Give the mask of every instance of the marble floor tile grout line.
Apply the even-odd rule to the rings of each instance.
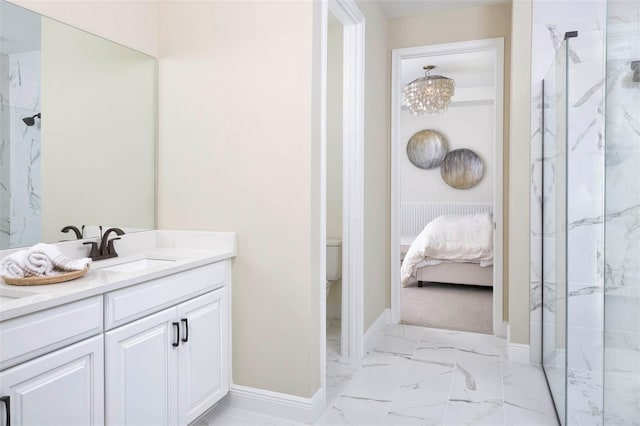
[[[456,354],[454,363],[454,367],[451,379],[450,387],[449,388],[449,392],[447,396],[447,403],[445,409],[445,414],[443,420],[443,425],[446,425],[447,416],[449,411],[450,404],[449,402],[452,396],[455,379],[455,375],[457,368],[459,358],[460,348],[459,349],[460,343],[460,339],[456,346]]]
[[[410,366],[411,366],[416,352],[419,345],[416,345],[409,361],[402,377],[403,380],[399,383],[401,383],[396,389],[395,393],[391,399],[391,401],[388,409],[386,415],[387,417],[391,412],[392,414],[392,409],[400,391],[404,380],[407,377],[410,370]]]
[[[420,344],[424,342],[420,338],[418,342],[415,347],[410,357],[409,363],[408,363],[405,371],[402,377],[401,383],[404,383],[404,379],[407,378],[415,359],[417,352],[420,348]],[[395,393],[392,399],[388,410],[386,416],[388,416],[393,413],[393,408],[396,401],[402,389],[402,385],[399,385],[397,388]]]

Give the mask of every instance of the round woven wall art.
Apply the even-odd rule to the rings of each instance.
[[[467,189],[476,185],[482,179],[484,166],[481,158],[474,151],[467,149],[456,149],[447,154],[441,166],[441,176],[445,183],[454,188],[459,189]]]
[[[411,163],[415,166],[422,169],[431,169],[440,166],[444,159],[448,150],[448,146],[446,140],[442,134],[433,130],[423,130],[414,134],[410,139],[407,145],[407,155]]]

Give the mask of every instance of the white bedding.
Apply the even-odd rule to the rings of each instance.
[[[432,265],[444,262],[469,262],[478,263],[482,266],[492,266],[493,255],[492,242],[492,217],[490,213],[479,213],[481,214],[440,216],[429,223],[413,242],[404,258],[401,270],[402,285],[405,286],[417,268],[427,265]]]

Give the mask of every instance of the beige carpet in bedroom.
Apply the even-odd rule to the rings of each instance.
[[[421,289],[415,280],[402,289],[401,300],[402,300],[401,323],[426,327],[492,334],[492,288],[488,287],[453,284],[427,283]]]

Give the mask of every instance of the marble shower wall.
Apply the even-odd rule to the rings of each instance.
[[[40,112],[40,77],[41,73],[40,50],[2,55],[2,71],[0,79],[0,94],[2,98],[2,144],[0,148],[0,159],[2,166],[0,176],[0,247],[18,247],[31,245],[41,241],[41,169],[40,165],[41,139],[40,120],[36,120],[35,126],[26,126],[22,119]]]
[[[542,80],[553,62],[556,52],[563,42],[565,32],[572,31],[586,32],[603,29],[606,13],[606,0],[581,2],[579,9],[574,2],[565,2],[533,0],[532,60],[531,115],[531,199],[530,223],[531,249],[530,276],[530,346],[531,362],[541,363],[542,297],[542,245],[543,241],[542,218],[542,172],[543,168],[542,137]],[[570,153],[574,144],[576,150],[585,151],[593,147],[593,143],[586,143],[584,138],[588,138],[596,132],[598,123],[591,125],[591,119],[584,137],[576,146],[576,141],[569,147]],[[578,52],[570,50],[569,57],[571,66],[581,62]],[[553,265],[545,265],[545,270],[549,271],[553,270]],[[587,101],[593,102],[593,92]]]
[[[604,295],[604,189],[604,45],[604,30],[580,32],[578,37],[569,40],[569,49],[575,56],[568,64],[568,96],[567,175],[567,376],[567,424],[602,424]]]
[[[604,423],[612,425],[640,425],[640,82],[634,82],[630,62],[640,60],[640,2],[610,1],[608,6],[607,39],[606,159],[605,178],[606,191],[605,254],[605,329],[604,352],[605,361],[604,390]]]
[[[581,2],[579,9],[574,2],[534,1],[533,8],[531,155],[532,160],[531,171],[531,324],[530,345],[532,362],[540,362],[542,345],[542,287],[560,285],[557,302],[544,304],[549,308],[564,306],[564,283],[554,281],[555,272],[561,272],[563,277],[566,264],[566,292],[568,296],[566,316],[567,345],[558,344],[556,358],[567,361],[566,382],[567,424],[602,424],[603,311],[604,159],[604,25],[606,14],[606,1]],[[569,76],[567,87],[567,138],[566,203],[567,225],[558,227],[566,238],[566,258],[560,253],[542,258],[542,247],[548,254],[551,247],[564,250],[564,242],[557,248],[557,236],[542,227],[542,175],[545,170],[545,189],[556,184],[548,181],[557,158],[544,158],[542,150],[542,81],[568,31],[578,31],[578,38],[570,38],[567,62]],[[556,312],[557,318],[564,318],[564,313]],[[545,215],[557,212],[546,210]],[[557,386],[565,387],[561,380]]]

